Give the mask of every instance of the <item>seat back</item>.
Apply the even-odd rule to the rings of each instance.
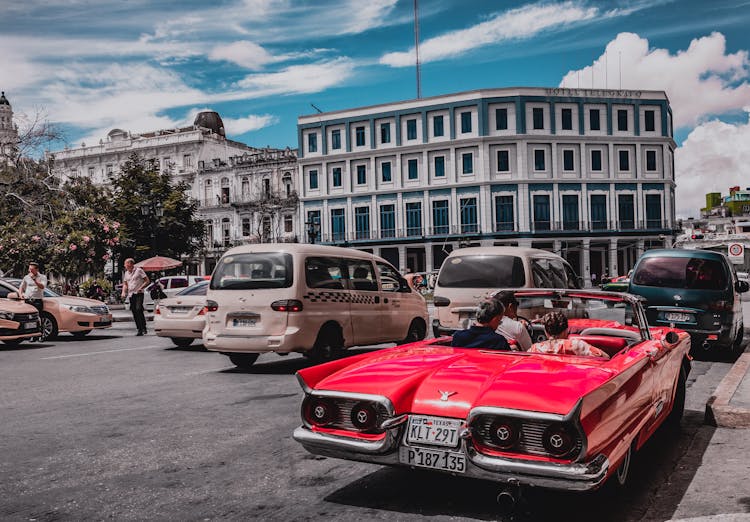
[[[612,337],[600,335],[571,335],[570,338],[578,338],[603,351],[611,357],[628,346],[627,339],[620,337]]]

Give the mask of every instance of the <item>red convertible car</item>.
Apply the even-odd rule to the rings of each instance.
[[[663,423],[679,425],[684,408],[686,379],[690,368],[688,333],[668,328],[649,328],[638,297],[594,290],[518,290],[519,313],[528,319],[535,340],[544,335],[533,321],[551,310],[567,314],[571,334],[606,352],[611,358],[450,347],[451,337],[428,340],[337,360],[299,371],[297,375],[304,392],[301,427],[295,429],[294,438],[313,454],[352,460],[427,469],[503,483],[510,486],[530,486],[579,491],[596,489],[609,479],[624,486],[632,456]]]

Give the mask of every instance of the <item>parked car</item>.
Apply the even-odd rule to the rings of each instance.
[[[581,280],[566,261],[558,255],[544,250],[520,247],[473,247],[455,250],[446,258],[440,269],[434,291],[435,316],[432,323],[434,336],[449,335],[459,329],[466,329],[473,320],[477,301],[481,297],[505,289],[534,288],[581,288]]]
[[[359,250],[319,245],[283,243],[249,245],[232,248],[222,256],[214,270],[207,296],[207,325],[202,338],[207,349],[224,353],[236,366],[247,367],[253,364],[260,353],[271,352],[283,353],[300,352],[321,360],[346,347],[391,342],[410,342],[425,338],[428,321],[427,307],[424,298],[409,286],[401,274],[383,258]]]
[[[725,255],[719,252],[703,250],[664,249],[646,251],[637,262],[627,291],[644,297],[647,304],[646,312],[650,324],[654,326],[668,326],[673,325],[690,333],[694,349],[700,348],[707,350],[717,347],[729,350],[740,350],[744,332],[743,312],[740,294],[749,291],[749,283],[738,279],[733,266]]]
[[[83,337],[95,329],[111,328],[112,324],[112,316],[108,306],[100,301],[81,297],[60,295],[45,287],[43,300],[44,304],[42,312],[40,316],[42,340],[53,339],[60,333],[68,332],[77,337]],[[12,278],[0,279],[0,298],[18,299],[18,288],[23,280]]]
[[[601,290],[608,291],[627,292],[629,285],[630,278],[632,274],[632,270],[630,270],[627,275],[618,276],[613,278],[606,282],[601,285]]]
[[[39,313],[35,307],[23,302],[6,299],[0,299],[0,341],[7,345],[16,345],[27,339],[39,337],[40,333]]]
[[[198,282],[210,280],[210,275],[205,276],[189,275],[180,275],[178,276],[167,276],[159,278],[158,281],[162,286],[162,290],[167,297],[172,297],[176,295],[184,289]],[[156,280],[148,285],[144,291],[144,309],[147,311],[155,311],[155,307],[158,300],[154,300],[151,296],[151,290],[155,287]],[[125,301],[125,306],[129,308],[129,300],[127,297]]]
[[[203,280],[178,292],[174,297],[162,299],[156,307],[154,314],[153,328],[157,336],[170,338],[174,344],[180,347],[186,347],[193,343],[195,339],[200,339],[206,323],[205,307],[206,297],[209,281]]]
[[[556,310],[567,314],[571,333],[606,352],[611,358],[451,347],[449,336],[346,358],[300,370],[296,375],[305,393],[301,408],[302,425],[294,431],[293,438],[312,454],[350,460],[425,469],[504,483],[577,491],[596,489],[610,479],[614,485],[625,485],[632,456],[665,423],[678,426],[684,409],[686,381],[690,367],[688,334],[671,328],[649,328],[639,298],[627,294],[571,289],[518,290],[515,295],[527,317]]]

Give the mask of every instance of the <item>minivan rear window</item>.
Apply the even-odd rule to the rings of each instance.
[[[214,290],[221,289],[230,289],[234,290],[255,289],[286,288],[291,286],[293,281],[292,268],[292,255],[284,253],[258,253],[244,253],[229,255],[222,258],[217,266],[211,279],[210,288]]]
[[[722,290],[727,287],[728,279],[727,273],[722,263],[711,259],[680,257],[659,257],[655,256],[645,258],[640,262],[633,276],[633,284],[645,286],[702,290]]]
[[[450,257],[444,262],[439,274],[438,283],[441,287],[466,288],[512,288],[525,286],[525,272],[522,259],[516,256],[502,255],[475,255],[471,256],[456,256]]]

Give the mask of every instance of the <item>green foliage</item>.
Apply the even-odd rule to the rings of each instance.
[[[92,278],[87,280],[80,285],[80,288],[84,296],[88,294],[91,287],[98,284],[102,288],[106,297],[108,295],[113,291],[113,286],[111,282],[107,279],[103,277],[99,277],[97,278]]]
[[[117,250],[125,256],[141,259],[157,255],[167,256],[179,259],[183,254],[189,255],[197,251],[200,240],[204,234],[204,226],[202,221],[195,219],[197,203],[190,200],[187,194],[187,185],[183,183],[175,184],[171,181],[169,173],[158,173],[154,166],[133,154],[123,166],[114,184],[111,214],[121,225],[121,247]],[[145,216],[142,211],[143,206],[149,210]],[[157,215],[157,210],[160,206],[162,212],[161,216]]]

